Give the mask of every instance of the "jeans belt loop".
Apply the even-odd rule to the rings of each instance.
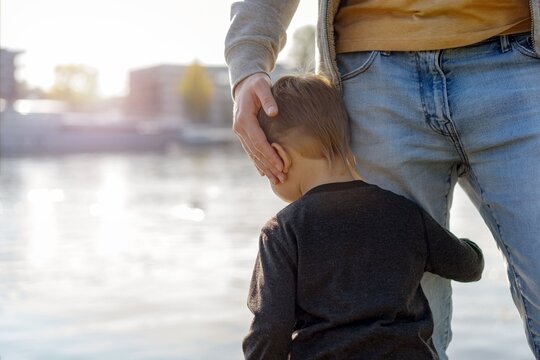
[[[511,49],[511,47],[508,35],[502,35],[499,37],[500,41],[501,51],[504,53],[510,51]]]

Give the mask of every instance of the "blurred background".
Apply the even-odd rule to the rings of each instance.
[[[202,2],[163,0],[1,0],[0,7],[0,356],[1,360],[50,359],[242,359],[241,341],[248,328],[251,316],[246,306],[247,291],[256,253],[259,230],[266,220],[285,205],[273,195],[265,179],[259,176],[231,132],[232,104],[223,50],[232,0],[213,0]],[[460,189],[456,189],[450,227],[457,235],[475,240],[484,250],[487,265],[480,283],[454,285],[453,339],[449,352],[453,359],[532,359],[518,315],[511,301],[504,262],[480,216]],[[312,68],[316,2],[303,0],[290,27],[288,45],[281,54],[272,77]]]

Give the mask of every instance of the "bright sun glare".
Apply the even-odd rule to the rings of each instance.
[[[54,67],[59,64],[83,64],[98,70],[100,93],[104,95],[122,95],[127,91],[126,76],[129,70],[161,63],[189,63],[196,59],[205,64],[223,64],[223,40],[229,24],[229,11],[232,0],[211,0],[207,2],[200,2],[169,0],[91,0],[83,1],[61,0],[3,0],[0,4],[0,33],[2,47],[24,51],[19,61],[20,69],[17,76],[31,85],[47,89],[54,83]],[[289,30],[289,34],[301,25],[316,23],[316,1],[302,1]]]

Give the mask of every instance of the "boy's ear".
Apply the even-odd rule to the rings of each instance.
[[[283,173],[287,173],[292,164],[292,159],[290,155],[286,149],[281,145],[275,142],[270,145],[276,150],[276,151],[278,155],[281,159],[283,163]]]

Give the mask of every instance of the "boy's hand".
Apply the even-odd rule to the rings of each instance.
[[[244,149],[257,168],[261,176],[266,175],[270,181],[274,184],[285,181],[286,176],[282,171],[283,165],[281,160],[275,151],[268,142],[264,133],[260,127],[257,118],[257,113],[262,106],[267,115],[274,116],[278,113],[277,105],[271,93],[271,82],[267,75],[263,73],[255,73],[240,82],[236,87],[234,93],[234,109],[233,130],[239,138]]]

